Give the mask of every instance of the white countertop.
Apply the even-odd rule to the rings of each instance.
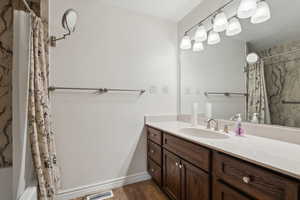
[[[233,135],[235,134],[229,135],[229,138],[223,139],[218,139],[202,138],[190,135],[180,132],[180,129],[185,128],[189,128],[192,126],[188,123],[177,121],[168,121],[166,122],[148,122],[145,124],[152,127],[182,138],[207,147],[211,149],[219,151],[247,161],[270,169],[300,180],[300,145],[284,142],[277,140],[254,136],[250,135],[246,135],[242,137]]]

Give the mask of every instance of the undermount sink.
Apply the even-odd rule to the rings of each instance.
[[[218,133],[212,130],[208,130],[197,128],[183,128],[179,130],[180,132],[190,136],[202,138],[215,139],[225,139],[229,138],[229,136],[224,134]]]

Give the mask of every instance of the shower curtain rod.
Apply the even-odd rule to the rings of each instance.
[[[22,0],[22,1],[26,8],[31,14],[36,15],[35,13],[30,7],[26,0]]]
[[[263,57],[260,59],[264,59],[262,60],[267,59],[274,57],[279,56],[289,55],[296,52],[300,51],[300,47],[299,49],[292,50],[285,52],[272,55]]]
[[[140,94],[141,95],[147,91],[143,89],[139,90],[131,89],[120,89],[104,88],[87,88],[71,87],[49,87],[49,91],[62,90],[72,90],[89,91],[95,91],[99,92],[99,94],[110,92],[110,91],[115,92],[139,92]]]
[[[300,104],[300,101],[288,101],[282,100],[282,104]]]

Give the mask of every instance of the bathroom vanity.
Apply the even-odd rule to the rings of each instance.
[[[300,200],[300,170],[298,158],[294,160],[288,159],[280,159],[285,153],[294,152],[294,156],[299,156],[300,149],[299,145],[290,146],[281,150],[284,146],[290,144],[274,140],[252,136],[247,136],[244,138],[236,136],[227,136],[230,138],[199,137],[195,134],[180,132],[183,128],[188,127],[189,123],[177,122],[158,122],[154,123],[147,123],[148,165],[148,170],[152,178],[163,191],[173,200],[250,200],[254,199],[263,200]],[[270,147],[260,148],[265,142],[269,142]],[[276,153],[279,149],[278,157],[276,157]],[[269,154],[265,153],[269,150]]]

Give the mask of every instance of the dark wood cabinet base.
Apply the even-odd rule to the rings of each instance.
[[[153,179],[172,200],[300,200],[300,181],[255,165],[213,150],[156,129],[148,127],[148,170]]]

